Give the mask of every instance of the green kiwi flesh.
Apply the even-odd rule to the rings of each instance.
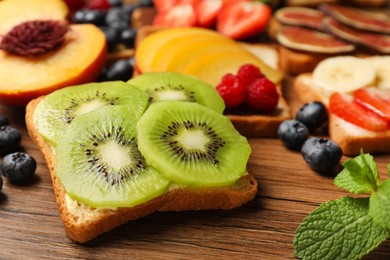
[[[137,124],[137,132],[139,149],[146,159],[147,163],[160,170],[165,177],[176,183],[191,186],[214,186],[233,185],[246,171],[246,166],[251,152],[251,148],[246,139],[238,133],[228,118],[206,107],[196,103],[175,101],[152,103]]]
[[[72,123],[73,119],[82,114],[87,113],[104,106],[119,105],[124,105],[131,106],[139,118],[146,109],[148,104],[148,96],[142,91],[124,82],[118,81],[111,82],[91,83],[64,88],[56,91],[46,96],[38,105],[34,113],[34,118],[38,131],[49,144],[55,146],[63,131]]]
[[[59,141],[55,149],[56,155],[56,175],[70,197],[91,207],[111,208],[116,207],[132,207],[143,203],[164,193],[170,185],[170,181],[163,176],[160,172],[147,164],[137,147],[136,124],[139,116],[128,106],[106,106],[97,110],[78,116],[67,129],[64,135]]]
[[[222,114],[225,108],[225,105],[223,100],[219,94],[213,86],[192,76],[171,72],[148,72],[140,75],[129,80],[128,83],[146,91],[149,96],[149,103],[171,100],[194,102],[201,104],[221,114]]]

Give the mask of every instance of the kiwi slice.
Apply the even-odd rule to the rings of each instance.
[[[176,183],[192,186],[215,186],[230,185],[236,182],[246,171],[246,165],[251,152],[251,148],[246,139],[238,133],[228,118],[208,108],[196,103],[171,101],[152,103],[137,124],[137,131],[139,149],[146,159],[147,163],[158,169],[169,179]]]
[[[56,145],[57,141],[67,127],[71,124],[74,119],[80,115],[108,105],[126,105],[131,107],[136,112],[135,115],[138,119],[146,109],[148,97],[144,92],[124,82],[118,81],[111,81],[113,82],[92,83],[69,87],[58,90],[46,96],[38,105],[34,113],[34,120],[39,132],[47,142],[54,146]]]
[[[149,96],[149,103],[171,100],[194,102],[201,104],[221,114],[225,110],[225,105],[223,100],[219,94],[213,86],[194,77],[193,76],[181,74],[173,72],[148,72],[129,80],[128,83],[146,91]]]
[[[137,145],[136,126],[137,120],[132,108],[125,106],[106,106],[99,109],[77,117],[68,128],[55,149],[56,155],[56,174],[69,196],[91,207],[132,207],[147,201],[164,193],[171,182],[152,167],[148,166],[144,158],[138,149]]]

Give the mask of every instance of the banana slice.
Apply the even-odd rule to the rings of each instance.
[[[338,91],[336,92],[350,93],[357,89],[369,86],[374,84],[376,79],[376,71],[374,67],[364,59],[351,56],[338,56],[340,57],[329,58],[319,63],[313,72],[313,78],[316,86],[322,88],[323,91],[329,93]]]
[[[374,56],[372,57],[366,58],[369,63],[375,68],[376,72],[376,86],[381,89],[390,89],[390,56]]]

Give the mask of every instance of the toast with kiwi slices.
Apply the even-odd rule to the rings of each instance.
[[[33,100],[26,106],[26,124],[29,135],[41,151],[51,175],[54,191],[60,214],[67,236],[73,241],[84,243],[129,221],[135,220],[157,211],[174,211],[220,209],[229,210],[240,206],[254,198],[257,192],[257,180],[245,170],[251,149],[246,139],[237,132],[227,117],[223,116],[218,95],[206,95],[214,101],[199,100],[196,89],[189,92],[194,100],[186,101],[150,99],[150,93],[129,83],[119,82],[89,83],[88,84],[65,88]],[[170,90],[163,96],[184,96]],[[188,92],[188,87],[184,81],[183,88]]]

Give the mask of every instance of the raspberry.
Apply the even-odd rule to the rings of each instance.
[[[111,5],[110,6],[109,0],[86,0],[86,7],[87,9],[100,10],[106,10],[110,9]]]
[[[239,69],[237,75],[238,77],[242,82],[244,86],[248,86],[251,82],[255,81],[256,79],[264,77],[259,68],[251,64],[243,64]]]
[[[279,94],[278,94],[274,83],[265,77],[256,80],[250,84],[246,88],[246,100],[247,105],[253,108],[263,112],[268,112],[274,110],[278,104]]]
[[[233,108],[238,106],[244,102],[245,98],[245,88],[242,84],[238,77],[230,73],[229,73],[224,76],[223,77],[221,81],[216,87],[217,90],[223,99],[227,108]]]

